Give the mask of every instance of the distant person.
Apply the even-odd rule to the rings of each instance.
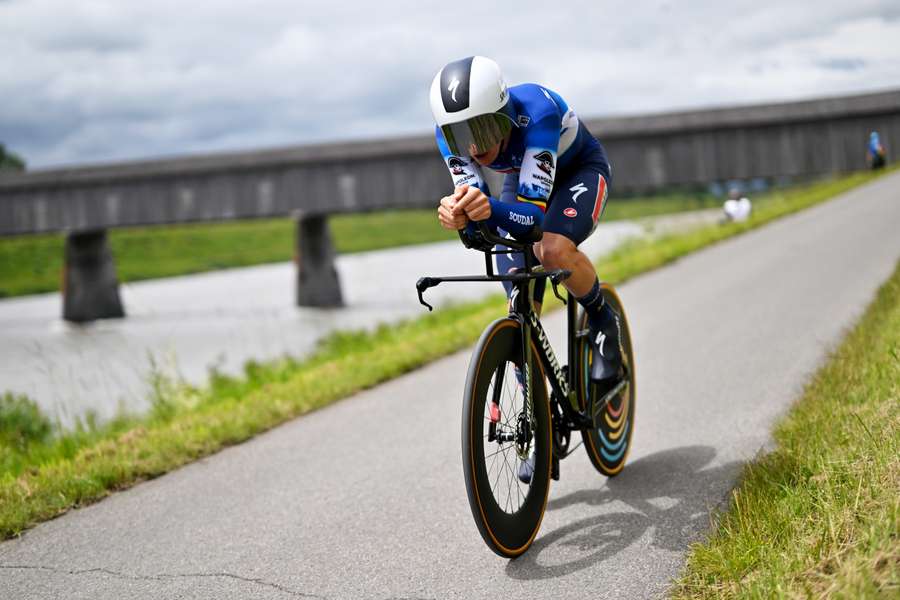
[[[725,202],[723,206],[724,218],[724,222],[742,222],[748,219],[752,211],[752,205],[749,199],[745,196],[741,195],[740,191],[736,188],[732,188],[729,192],[729,197]]]
[[[884,167],[886,163],[885,151],[883,145],[881,144],[879,134],[875,131],[871,131],[867,151],[867,161],[873,171]]]

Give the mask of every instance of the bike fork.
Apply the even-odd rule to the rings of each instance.
[[[488,441],[493,443],[497,438],[497,425],[501,419],[500,408],[500,403],[502,392],[502,388],[505,372],[505,368],[499,368],[495,375],[493,393],[490,403],[490,420],[488,428]]]

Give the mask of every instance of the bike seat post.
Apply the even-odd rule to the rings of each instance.
[[[571,387],[574,391],[578,375],[576,367],[576,360],[577,344],[576,335],[578,331],[577,308],[573,294],[566,289],[567,302],[568,350],[568,357],[567,373]]]

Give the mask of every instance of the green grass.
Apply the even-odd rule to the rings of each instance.
[[[801,399],[774,431],[777,448],[745,467],[739,487],[733,492],[729,510],[719,516],[710,539],[691,548],[686,568],[674,587],[674,598],[900,598],[900,262],[859,323],[806,387]]]
[[[152,411],[144,417],[124,417],[109,424],[88,423],[72,432],[28,440],[18,445],[0,445],[0,537],[14,536],[27,527],[77,506],[96,501],[111,492],[161,474],[234,443],[238,443],[287,420],[397,376],[473,343],[487,322],[505,313],[505,302],[500,294],[481,301],[460,305],[370,333],[338,333],[327,339],[313,356],[300,361],[288,359],[265,364],[249,363],[244,377],[232,378],[216,375],[208,387],[199,389],[160,378],[157,382]],[[748,223],[710,226],[684,234],[674,234],[659,238],[634,240],[602,260],[598,270],[606,280],[617,283],[672,261],[687,253],[827,199],[873,178],[869,174],[859,174],[774,195],[759,205]],[[30,412],[26,406],[10,411],[15,414]],[[551,302],[545,311],[560,306]]]
[[[263,220],[164,226],[110,230],[109,241],[120,280],[126,282],[291,260],[294,252],[294,222],[290,219]],[[433,210],[409,210],[333,216],[329,220],[337,252],[348,253],[455,239],[456,234],[440,228]],[[64,260],[64,236],[53,234],[0,239],[0,298],[59,290]],[[680,194],[609,202],[603,220],[628,219],[719,206],[719,201],[709,196]]]
[[[125,282],[291,260],[294,253],[294,222],[290,219],[269,219],[263,220],[165,226],[109,230],[109,242],[120,280]],[[409,244],[416,244],[454,238],[454,233],[441,229],[431,211],[390,211],[377,213],[334,216],[330,221],[337,252],[350,253]],[[58,290],[64,261],[64,237],[58,234],[0,239],[0,298]]]
[[[652,216],[715,208],[721,208],[723,200],[708,194],[670,194],[662,196],[654,197],[618,198],[612,195],[605,208],[602,218],[603,222],[620,220],[637,219]]]

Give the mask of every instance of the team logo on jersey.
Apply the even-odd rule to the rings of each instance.
[[[524,215],[520,214],[510,211],[508,214],[511,221],[519,224],[525,226],[530,226],[534,224],[534,218],[529,215]]]
[[[552,171],[554,167],[553,155],[549,151],[545,150],[533,156],[537,163],[538,168],[548,175],[552,175]]]
[[[448,165],[453,175],[463,175],[465,172],[464,167],[468,164],[460,158],[455,156],[451,156],[448,160]]]
[[[563,214],[568,217],[573,218],[577,216],[577,210],[573,208],[569,207],[569,208],[564,209]]]
[[[518,126],[525,127],[530,123],[530,117],[526,115],[519,115],[517,119]]]
[[[577,199],[579,195],[588,191],[587,188],[583,182],[579,182],[579,183],[568,189],[574,193],[572,197],[573,202],[577,203]]]

